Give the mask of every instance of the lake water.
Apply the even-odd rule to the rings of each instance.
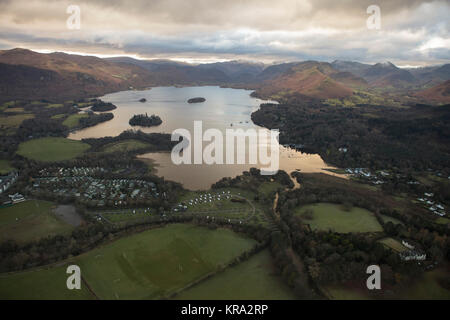
[[[225,129],[264,129],[251,122],[251,113],[257,110],[260,104],[266,101],[250,97],[252,91],[240,89],[222,88],[214,86],[205,86],[201,87],[159,87],[141,91],[126,91],[109,94],[99,98],[104,101],[114,103],[118,108],[113,110],[114,116],[113,120],[69,134],[70,139],[80,140],[84,138],[95,138],[118,135],[125,130],[132,128],[128,122],[133,115],[147,113],[148,115],[155,114],[161,117],[163,123],[159,126],[147,128],[135,127],[145,132],[155,132],[172,133],[174,129],[183,128],[188,129],[193,135],[194,121],[202,121],[203,132],[210,128],[216,128],[225,134]],[[157,174],[171,180],[179,182],[189,189],[208,189],[210,185],[224,177],[233,177],[252,167],[268,167],[257,164],[221,164],[209,165],[205,164],[177,165],[173,164],[170,153],[149,153],[138,157],[154,160],[157,166]],[[322,170],[330,167],[324,163],[319,155],[305,154],[280,146],[279,167],[289,173],[296,170],[304,172],[324,172],[330,174],[330,172]],[[187,100],[194,97],[203,97],[207,100],[203,103],[188,104]],[[247,146],[245,153],[247,160],[251,151]],[[266,145],[268,141],[260,140],[257,145]],[[141,98],[147,99],[146,103],[138,102]],[[204,142],[203,146],[209,144]]]

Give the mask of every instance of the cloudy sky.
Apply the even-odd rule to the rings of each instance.
[[[450,59],[450,0],[444,0],[362,0],[358,1],[340,0],[135,0],[72,0],[68,1],[48,0],[0,0],[0,49],[23,47],[43,52],[56,51],[72,52],[104,56],[125,55],[142,58],[168,58],[194,62],[202,62],[241,59],[274,62],[311,59],[325,61],[341,59],[365,62],[391,61],[402,66],[412,66],[448,63]],[[80,6],[81,29],[69,29],[67,25],[69,4]],[[374,4],[379,6],[381,15],[381,29],[368,29],[367,20],[370,16],[366,9]]]

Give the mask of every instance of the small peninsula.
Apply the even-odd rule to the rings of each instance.
[[[98,99],[99,100],[95,100],[93,106],[92,104],[91,110],[95,112],[102,112],[111,111],[117,108],[114,104],[108,102],[108,103]]]

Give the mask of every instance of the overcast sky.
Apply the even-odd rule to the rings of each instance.
[[[366,62],[391,61],[402,66],[412,66],[445,63],[450,61],[450,34],[449,30],[450,0],[421,1],[417,0],[362,0],[358,1],[338,0],[135,0],[72,0],[68,1],[46,0],[0,0],[0,49],[23,47],[43,52],[60,51],[93,54],[101,56],[124,55],[142,58],[168,58],[194,62],[204,62],[240,59],[273,62],[311,59],[331,62],[336,59]],[[78,5],[81,10],[81,28],[77,30],[68,30],[66,22],[70,15],[66,12],[68,5]],[[366,9],[373,4],[379,5],[381,12],[381,28],[377,30],[368,29],[366,22],[370,15]]]

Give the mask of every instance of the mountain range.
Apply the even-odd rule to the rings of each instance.
[[[154,86],[181,85],[217,85],[249,88],[254,89],[261,97],[274,97],[298,95],[315,99],[344,98],[352,95],[355,90],[390,89],[402,90],[416,99],[433,103],[447,103],[450,77],[450,64],[423,68],[399,68],[390,62],[377,63],[373,65],[350,61],[337,60],[331,63],[314,61],[295,62],[272,65],[242,61],[233,61],[194,65],[170,60],[140,60],[127,57],[105,58],[68,54],[59,52],[44,54],[20,48],[0,51],[0,100],[5,101],[19,99],[44,99],[56,101],[102,95],[106,93],[133,88],[142,88]]]

